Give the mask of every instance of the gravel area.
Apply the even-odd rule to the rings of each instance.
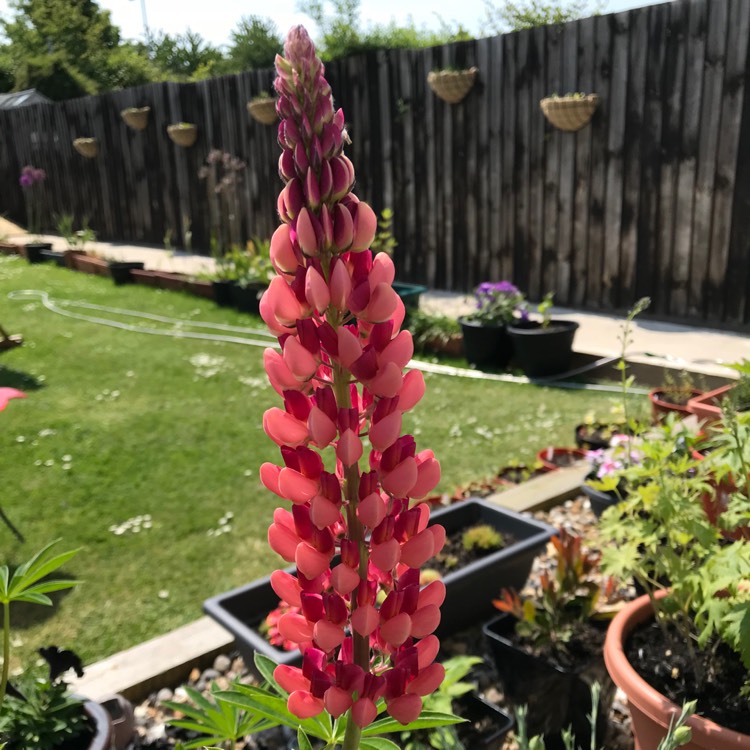
[[[187,701],[187,695],[183,687],[174,688],[164,687],[135,708],[138,738],[132,749],[168,750],[175,747],[177,739],[187,740],[188,736],[177,732],[164,723],[173,714],[161,704],[163,700]],[[584,496],[547,511],[535,513],[535,517],[559,528],[563,526],[572,532],[582,535],[590,548],[597,548],[598,524]],[[252,682],[241,657],[236,654],[219,655],[210,669],[202,671],[194,669],[187,684],[202,691],[207,691],[213,682],[224,689],[235,679]],[[623,695],[618,691],[611,711],[609,731],[605,743],[606,750],[634,750],[626,703]],[[467,644],[483,643],[481,631],[479,626],[444,642],[446,654],[476,653],[476,649]],[[480,690],[488,700],[502,704],[502,695],[496,686],[491,656],[485,655],[486,666],[476,675]],[[546,554],[539,556],[535,562],[529,584],[532,589],[540,572],[554,565],[549,548]],[[263,743],[251,738],[246,744],[239,743],[236,750],[262,748]],[[518,745],[510,734],[501,750],[518,750]],[[633,591],[624,588],[619,594],[624,599],[632,597]]]

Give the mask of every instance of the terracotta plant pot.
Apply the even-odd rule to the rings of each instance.
[[[94,275],[106,276],[110,275],[108,261],[94,256],[84,255],[77,255],[74,259],[76,270]]]
[[[604,659],[609,673],[616,685],[627,695],[631,717],[636,750],[657,750],[659,743],[666,733],[671,719],[680,715],[680,708],[652,687],[636,672],[625,655],[624,646],[629,636],[637,627],[653,617],[653,610],[648,596],[644,595],[625,606],[612,621],[608,630],[604,648]],[[687,722],[692,731],[692,739],[683,750],[750,750],[750,736],[730,730],[695,714]],[[668,593],[663,591],[656,594],[660,600]]]
[[[0,241],[0,254],[7,255],[21,255],[21,247],[15,243],[9,242]]]
[[[185,276],[181,274],[161,271],[153,271],[153,275],[156,281],[156,285],[160,288],[172,291],[184,291],[187,282]]]
[[[153,271],[144,269],[143,270],[135,269],[131,271],[131,275],[135,282],[135,283],[152,287],[158,287],[158,281]]]
[[[536,456],[538,461],[547,469],[551,471],[566,466],[585,460],[586,456],[586,451],[579,448],[551,447],[539,451]]]
[[[192,280],[186,282],[185,290],[194,296],[198,296],[206,299],[213,300],[214,298],[214,292],[212,282],[203,280]]]
[[[661,421],[669,414],[674,414],[682,416],[686,416],[690,414],[688,406],[690,400],[694,399],[702,395],[703,391],[696,389],[691,389],[691,396],[687,403],[682,405],[673,403],[665,399],[663,390],[659,389],[652,389],[649,393],[649,397],[652,407],[652,422],[655,424]]]
[[[729,384],[716,389],[702,394],[688,401],[688,412],[695,415],[702,423],[712,423],[720,420],[722,415],[720,404],[732,388],[733,384]]]

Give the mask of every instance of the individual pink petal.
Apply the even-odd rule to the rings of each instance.
[[[336,308],[341,311],[345,310],[347,305],[347,301],[352,290],[352,284],[350,275],[345,263],[342,261],[337,261],[334,265],[329,282],[331,301]],[[346,209],[341,210],[348,214]]]
[[[424,377],[421,371],[417,370],[411,370],[403,376],[403,383],[399,393],[399,398],[398,407],[400,411],[405,412],[410,410],[423,398],[425,391],[425,386]]]
[[[312,639],[313,631],[313,625],[301,614],[294,612],[287,612],[280,617],[278,623],[279,633],[286,639],[298,643],[303,641]]]
[[[342,434],[337,444],[336,451],[337,457],[345,468],[357,464],[363,453],[363,447],[361,439],[350,429],[346,429]]]
[[[396,539],[393,538],[380,544],[373,544],[371,548],[370,561],[379,569],[385,572],[393,569],[400,559],[401,546]]]
[[[333,218],[334,228],[333,240],[335,246],[340,252],[344,252],[350,248],[354,236],[353,229],[353,221],[350,213],[348,209],[339,203],[337,203],[334,208]]]
[[[312,213],[305,207],[300,210],[295,227],[300,248],[307,256],[314,257],[318,256],[320,252],[316,223],[317,225],[317,221]]]
[[[307,381],[311,379],[316,372],[318,367],[318,362],[308,349],[304,347],[296,337],[292,336],[285,341],[283,352],[283,359],[289,370],[299,381]]]
[[[371,290],[369,303],[365,309],[361,314],[361,317],[368,321],[373,323],[384,322],[391,319],[397,307],[398,295],[389,284],[384,283],[380,283]]]
[[[401,612],[380,626],[380,636],[391,646],[397,647],[403,644],[411,634],[412,624],[410,616],[404,612]]]
[[[351,593],[358,585],[360,581],[360,577],[357,571],[344,564],[338,564],[331,572],[331,584],[337,593],[344,595]]]
[[[440,644],[438,638],[434,635],[430,634],[420,640],[416,644],[418,662],[418,668],[421,670],[425,668],[430,664],[433,663],[439,652]]]
[[[446,594],[446,587],[442,580],[437,580],[432,582],[420,590],[418,601],[418,608],[429,605],[433,605],[440,607],[444,602]]]
[[[319,530],[332,525],[339,521],[341,514],[339,507],[325,496],[321,495],[315,495],[310,502],[311,519],[313,523]]]
[[[355,213],[353,217],[354,231],[354,235],[351,250],[355,252],[360,251],[367,250],[370,246],[375,236],[377,229],[377,216],[370,206],[363,202],[358,202]]]
[[[407,497],[411,489],[416,482],[418,475],[416,460],[412,457],[407,457],[395,467],[395,469],[381,478],[381,482],[383,487],[387,492],[396,497]]]
[[[283,224],[276,229],[271,239],[270,250],[270,257],[273,264],[278,273],[288,273],[293,274],[299,264],[290,235],[290,228],[287,224]]]
[[[402,415],[399,411],[395,411],[390,414],[376,423],[372,425],[369,431],[369,438],[372,445],[375,449],[381,452],[393,444],[400,435],[402,424]]]
[[[387,713],[404,726],[417,720],[422,711],[423,704],[420,695],[408,694],[392,699],[387,702]]]
[[[3,411],[7,406],[10,400],[18,398],[26,398],[27,394],[17,389],[9,387],[2,387],[0,390],[0,411]]]
[[[321,448],[325,447],[331,443],[335,438],[337,434],[337,429],[335,424],[318,406],[313,406],[308,417],[308,428],[310,436],[315,445]]]
[[[412,568],[418,569],[433,556],[434,544],[434,539],[432,534],[428,528],[410,539],[402,545],[400,562],[407,565]]]
[[[303,674],[300,668],[288,665],[278,665],[274,671],[274,679],[288,694],[298,690],[303,691],[309,691],[310,687],[310,682]]]
[[[372,529],[379,525],[386,515],[386,507],[384,502],[379,493],[372,493],[359,502],[357,509],[357,516],[364,525]]]
[[[276,570],[271,573],[270,580],[271,585],[274,591],[280,600],[294,606],[301,606],[300,593],[301,589],[296,577],[285,571],[281,570]]]
[[[372,634],[378,626],[380,619],[377,609],[371,604],[365,604],[357,607],[352,613],[351,620],[353,629],[361,636],[366,637]]]
[[[407,685],[407,693],[425,696],[435,691],[445,678],[445,669],[442,664],[435,662],[421,670],[412,682]]]
[[[281,470],[281,468],[269,462],[266,462],[261,465],[259,473],[261,481],[268,490],[281,497],[284,497],[279,488],[279,477]]]
[[[342,715],[352,706],[353,701],[351,693],[346,691],[339,687],[334,685],[327,690],[324,695],[324,704],[327,711],[335,720]]]
[[[268,538],[269,546],[287,562],[294,562],[296,558],[297,548],[299,542],[299,538],[294,532],[287,528],[276,523],[269,525],[268,534]]]
[[[396,364],[391,362],[382,367],[374,378],[367,383],[368,389],[374,395],[386,398],[392,398],[398,394],[403,385],[403,381],[402,370]]]
[[[287,703],[287,707],[290,712],[302,720],[316,716],[325,710],[323,699],[314,697],[310,692],[298,690],[292,693],[289,697]]]
[[[332,556],[332,552],[328,553],[320,552],[304,542],[300,542],[297,546],[294,560],[298,569],[306,578],[311,579],[316,578],[324,572],[329,566]]]
[[[275,276],[271,281],[264,295],[273,316],[281,325],[290,326],[294,325],[297,319],[303,317],[303,311],[299,301],[290,286],[284,278],[280,276]]]
[[[321,314],[328,308],[331,300],[329,289],[325,280],[319,271],[315,267],[311,266],[307,270],[305,280],[305,295],[309,305]]]
[[[280,352],[269,348],[264,351],[264,365],[271,385],[278,394],[283,396],[283,391],[288,390],[307,390],[311,387],[309,381],[301,381],[295,377],[285,362]]]
[[[329,652],[341,645],[345,637],[345,633],[342,627],[322,618],[315,625],[313,631],[313,638],[316,645],[324,651]]]
[[[374,256],[371,271],[368,278],[369,283],[374,286],[382,282],[392,287],[395,277],[395,266],[391,257],[386,252],[381,252]]]
[[[353,705],[351,711],[352,718],[359,728],[363,728],[371,724],[377,716],[377,710],[376,705],[372,699],[364,697],[357,700]]]
[[[418,468],[418,478],[411,491],[410,496],[415,499],[420,499],[426,496],[436,487],[440,480],[441,476],[441,468],[439,463],[434,457],[433,451],[422,451],[416,457]]]
[[[379,362],[384,363],[390,361],[394,362],[402,370],[412,358],[414,351],[413,339],[410,331],[405,330],[398,333],[386,346],[379,357]]]
[[[412,623],[411,635],[416,638],[421,638],[434,632],[440,623],[441,615],[439,607],[433,605],[429,605],[421,607],[411,615]]]
[[[304,503],[309,501],[319,492],[320,488],[319,482],[304,476],[301,473],[287,467],[280,470],[279,479],[279,489],[282,496],[290,500],[294,503]]]
[[[306,423],[301,422],[285,411],[277,407],[273,407],[264,413],[263,420],[263,427],[265,432],[277,445],[282,446],[296,447],[305,443],[308,439],[309,435]]]
[[[358,339],[355,335],[349,328],[342,326],[337,330],[338,338],[339,360],[344,367],[350,368],[352,364],[362,356],[362,347]]]

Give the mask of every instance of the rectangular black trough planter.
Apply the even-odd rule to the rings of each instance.
[[[480,499],[470,499],[432,512],[430,523],[439,523],[445,527],[447,534],[479,524],[488,524],[501,533],[512,536],[516,542],[444,576],[443,581],[446,586],[446,599],[441,609],[441,624],[436,632],[440,638],[464,628],[480,624],[497,612],[492,605],[492,599],[497,597],[503,587],[523,588],[535,557],[544,550],[549,540],[555,533],[554,528],[532,518],[527,517]]]

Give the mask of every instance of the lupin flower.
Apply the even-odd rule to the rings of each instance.
[[[276,510],[268,534],[269,545],[285,560],[297,564],[297,576],[277,570],[270,579],[276,593],[290,608],[276,623],[281,639],[295,643],[303,653],[303,667],[278,666],[273,677],[289,693],[288,710],[303,720],[327,710],[334,718],[350,712],[345,748],[358,747],[359,730],[375,721],[378,700],[384,698],[389,715],[406,725],[422,712],[422,697],[437,689],[445,674],[436,659],[439,643],[434,635],[446,589],[440,580],[420,590],[418,568],[443,547],[446,532],[439,525],[428,526],[429,506],[412,502],[426,496],[440,481],[440,467],[431,450],[417,451],[414,437],[401,434],[403,415],[417,404],[426,390],[421,372],[403,372],[414,351],[410,332],[400,330],[405,310],[392,285],[395,267],[386,253],[373,257],[369,249],[377,228],[376,213],[353,194],[354,168],[342,150],[347,141],[342,110],[335,110],[323,66],[305,29],[297,26],[288,34],[284,57],[277,56],[279,173],[284,185],[277,202],[281,222],[271,241],[271,259],[277,274],[261,300],[261,315],[281,344],[281,352],[266,349],[264,360],[269,380],[284,402],[264,414],[264,431],[280,447],[283,465],[264,463],[259,474],[264,486],[290,504]],[[324,463],[321,452],[334,453],[335,461]],[[373,449],[365,455],[365,435]]]

